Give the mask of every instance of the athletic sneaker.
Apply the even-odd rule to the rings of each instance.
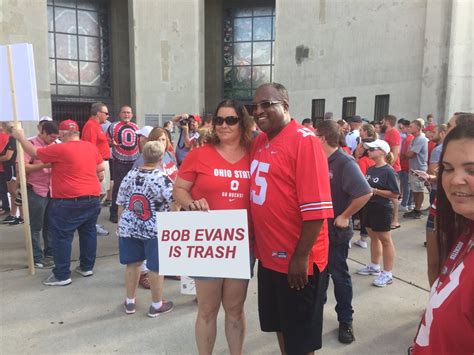
[[[368,244],[367,241],[365,241],[361,239],[360,239],[356,241],[355,240],[354,244],[364,249],[367,249],[368,248]]]
[[[127,303],[125,300],[124,302],[124,309],[126,314],[134,314],[135,312],[135,303]]]
[[[93,275],[93,271],[92,270],[84,271],[82,270],[80,266],[77,266],[74,271],[84,277],[88,277]]]
[[[162,305],[159,309],[156,309],[151,305],[148,312],[148,317],[154,318],[162,314],[168,313],[172,311],[174,307],[174,305],[172,301],[164,301],[163,300]]]
[[[53,273],[47,278],[47,279],[42,282],[44,285],[49,286],[65,286],[71,284],[72,281],[71,278],[70,278],[63,280],[58,280]]]
[[[400,205],[399,210],[401,212],[409,212],[410,210],[408,206],[406,206]]]
[[[13,221],[17,218],[15,216],[9,215],[1,221],[0,222],[2,224],[11,224],[9,223]]]
[[[386,272],[382,272],[373,282],[373,285],[379,287],[384,287],[388,285],[392,284],[393,280],[391,276],[389,276]]]
[[[341,322],[340,324],[339,322],[339,331],[338,338],[339,342],[346,344],[348,344],[352,343],[355,339],[353,331],[353,328],[351,324],[349,324]]]
[[[35,268],[44,269],[50,269],[54,267],[55,265],[53,260],[45,258],[39,261],[34,263]]]
[[[96,230],[97,236],[107,236],[109,235],[109,231],[105,229],[103,225],[97,224],[96,225]]]
[[[417,219],[421,219],[422,214],[421,211],[418,211],[414,209],[415,210],[413,210],[409,212],[404,213],[403,216],[405,218]]]
[[[357,274],[362,275],[367,275],[365,276],[372,275],[376,276],[380,275],[381,271],[379,267],[379,269],[375,269],[370,266],[371,265],[367,265],[363,268],[358,270],[357,273]]]
[[[13,220],[12,220],[6,224],[10,225],[16,225],[23,224],[24,222],[23,218],[19,217],[13,217]]]

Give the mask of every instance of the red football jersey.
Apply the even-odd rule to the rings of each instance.
[[[249,154],[247,154],[236,163],[229,163],[220,155],[214,146],[210,145],[206,145],[202,147],[193,149],[185,158],[178,172],[178,176],[184,180],[189,181],[194,183],[191,191],[192,198],[196,200],[204,197],[207,201],[211,210],[242,209],[249,209],[250,179],[250,175],[249,171],[250,161]]]
[[[408,134],[401,148],[400,153],[406,154],[411,143],[414,138],[414,136],[410,134]],[[409,159],[407,158],[403,159],[401,159],[400,162],[401,170],[405,172],[408,172],[409,170]]]
[[[389,144],[390,148],[391,148],[398,145],[401,150],[401,138],[400,134],[398,130],[394,128],[391,128],[391,129],[385,132],[384,140]],[[395,172],[399,172],[401,170],[400,161],[400,154],[398,154],[397,158],[392,165],[395,171]]]
[[[289,263],[299,240],[303,221],[326,219],[333,217],[332,203],[327,160],[321,144],[312,131],[298,124],[293,118],[290,123],[275,137],[269,141],[267,136],[263,133],[258,135],[255,139],[251,155],[251,211],[255,232],[255,254],[265,267],[287,275]],[[321,271],[326,267],[328,256],[328,238],[327,221],[324,221],[321,231],[309,255],[308,274],[313,274],[313,265],[315,262]]]
[[[466,245],[467,253],[460,247],[459,240],[451,252],[443,268],[449,264],[456,266],[447,276],[442,284],[439,277],[433,285],[430,295],[430,299],[417,335],[413,349],[413,355],[433,355],[443,354],[470,355],[474,354],[474,250],[474,223],[471,223],[471,235]],[[463,254],[465,255],[462,261],[457,259]]]
[[[96,147],[90,143],[78,140],[80,141],[71,141],[59,144],[52,144],[46,147],[37,149],[37,155],[39,159],[45,163],[52,163],[51,197],[55,198],[73,198],[83,196],[100,196],[100,187],[99,180],[97,176],[97,165],[103,161]]]

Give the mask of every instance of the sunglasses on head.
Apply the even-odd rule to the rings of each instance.
[[[238,123],[240,119],[236,116],[229,116],[225,117],[217,116],[213,118],[213,124],[218,126],[223,125],[224,121],[229,127]]]
[[[276,104],[281,104],[285,103],[283,101],[265,100],[258,103],[254,103],[250,105],[250,108],[252,112],[256,111],[258,108],[260,106],[262,110],[268,109],[272,106]]]

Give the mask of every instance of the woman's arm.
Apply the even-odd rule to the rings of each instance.
[[[375,188],[372,189],[372,194],[375,195],[380,196],[385,198],[390,199],[398,198],[399,193],[388,190],[383,190]]]
[[[12,150],[7,150],[7,153],[6,151],[5,155],[0,156],[0,162],[2,162],[9,161],[13,155],[14,151]]]
[[[190,182],[178,177],[175,182],[173,192],[173,196],[176,202],[177,202],[186,210],[195,211],[193,210],[207,211],[209,210],[209,206],[206,199],[204,198],[197,200],[193,200],[191,194],[191,190],[194,183]]]

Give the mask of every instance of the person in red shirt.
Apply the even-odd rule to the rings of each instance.
[[[429,140],[428,143],[428,161],[430,161],[432,150],[436,147],[437,143],[434,139],[433,139],[436,133],[435,131],[436,127],[436,125],[432,124],[428,124],[423,130],[427,139]]]
[[[277,332],[281,353],[310,353],[321,347],[322,323],[325,284],[327,279],[328,245],[327,219],[333,217],[333,213],[327,160],[321,144],[314,132],[300,125],[290,116],[288,92],[283,85],[276,83],[268,83],[257,88],[253,102],[253,116],[262,133],[255,138],[251,154],[251,214],[255,230],[255,254],[259,261],[258,272],[259,294],[259,313],[261,329],[266,332]]]
[[[2,162],[0,160],[0,198],[2,203],[2,207],[0,210],[0,216],[6,215],[6,214],[10,215],[10,204],[8,196],[7,176],[6,176],[4,167]],[[4,152],[8,145],[10,136],[9,135],[4,127],[4,122],[0,126],[0,152]]]
[[[250,163],[249,151],[252,137],[251,130],[251,120],[243,104],[233,100],[224,100],[218,105],[213,121],[213,135],[207,138],[207,144],[199,148],[195,148],[188,153],[180,167],[174,189],[174,196],[177,202],[186,210],[197,211],[239,209],[249,209],[250,175],[249,169]],[[248,285],[248,280],[224,278],[200,278],[195,278],[198,304],[198,312],[195,331],[198,350],[200,354],[212,354],[216,337],[217,316],[222,303],[225,313],[225,323],[226,335],[230,354],[241,354],[243,350],[243,344],[245,333],[245,323],[244,306]]]
[[[37,158],[44,163],[51,163],[51,201],[48,212],[48,224],[54,245],[53,254],[55,267],[52,274],[42,283],[47,286],[63,286],[68,285],[72,282],[70,276],[71,249],[75,231],[77,230],[79,235],[80,257],[80,264],[74,271],[85,277],[93,275],[93,268],[95,263],[97,243],[96,224],[100,209],[99,197],[100,193],[100,179],[103,179],[103,160],[95,146],[79,139],[79,128],[76,122],[72,120],[65,120],[59,124],[59,133],[62,144],[53,144],[39,149],[26,139],[22,129],[13,129],[12,135],[19,141],[25,152],[33,159]]]
[[[429,302],[414,341],[412,351],[413,355],[450,354],[474,354],[474,348],[474,185],[474,128],[472,124],[459,124],[448,133],[443,143],[443,149],[441,155],[439,172],[436,219],[436,233],[439,250],[441,268],[431,289]]]
[[[409,148],[414,137],[409,131],[410,121],[405,119],[400,119],[398,123],[401,134],[402,140],[400,152],[400,165],[401,169],[399,173],[400,183],[400,187],[402,198],[399,209],[399,211],[404,212],[408,212],[413,201],[412,193],[411,192],[409,182],[409,160],[406,154]]]
[[[396,129],[397,119],[394,115],[386,115],[382,120],[382,125],[381,129],[384,134],[384,140],[389,144],[391,152],[393,156],[394,160],[392,166],[397,174],[397,178],[399,177],[398,175],[401,169],[400,162],[400,157],[401,137],[400,132]],[[400,228],[398,217],[399,207],[400,203],[398,197],[392,199],[393,210],[392,214],[391,229],[395,229]]]

